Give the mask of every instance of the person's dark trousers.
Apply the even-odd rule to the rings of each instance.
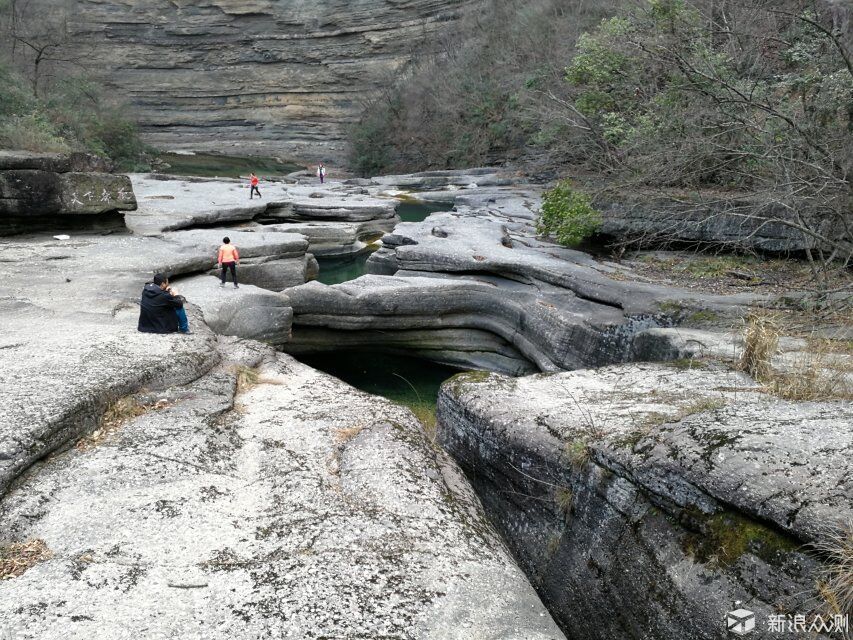
[[[232,261],[233,262],[223,262],[221,266],[221,282],[223,285],[226,283],[228,270],[230,269],[234,285],[237,286],[238,282],[237,283],[236,263]]]
[[[189,331],[188,319],[184,308],[176,308],[175,311],[178,319],[178,323],[179,331],[183,333],[188,333]]]
[[[258,187],[253,185],[250,189],[250,199],[252,199],[255,193],[256,194],[260,197],[262,196],[261,195]]]

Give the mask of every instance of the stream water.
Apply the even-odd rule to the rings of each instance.
[[[338,351],[340,352],[305,355],[298,357],[301,362],[332,375],[365,392],[381,396],[410,408],[428,429],[434,428],[437,397],[440,384],[459,371],[452,368],[424,360],[400,355],[358,351]]]
[[[457,371],[449,367],[419,359],[400,355],[358,351],[340,351],[299,357],[302,362],[332,375],[363,391],[384,397],[410,408],[428,429],[434,428],[437,396],[440,385]],[[343,283],[364,275],[366,262],[372,250],[352,258],[344,259],[318,259],[320,267],[318,281],[329,285]],[[451,210],[453,203],[425,203],[401,202],[397,208],[397,212],[403,222],[420,222],[434,212]]]
[[[341,258],[322,258],[318,259],[320,269],[317,281],[329,285],[339,284],[359,277],[365,274],[367,260],[375,247],[353,257]],[[403,222],[421,222],[434,212],[447,211],[453,207],[452,203],[444,202],[439,203],[401,202],[397,207],[397,213]]]

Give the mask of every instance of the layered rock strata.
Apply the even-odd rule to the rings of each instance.
[[[146,141],[159,148],[223,152],[233,155],[270,155],[314,161],[340,159],[344,156],[344,127],[359,117],[365,101],[373,91],[386,87],[389,78],[406,67],[413,56],[421,55],[455,29],[459,17],[483,4],[478,0],[408,0],[404,2],[319,0],[310,3],[267,0],[189,2],[70,0],[60,3],[41,0],[42,13],[67,26],[70,41],[80,46],[65,53],[74,59],[99,61],[91,71],[132,104]]]
[[[367,245],[393,229],[399,221],[396,211],[397,201],[389,197],[372,197],[363,193],[364,189],[333,186],[320,190],[314,185],[271,183],[263,185],[263,198],[249,199],[247,182],[212,179],[164,179],[150,175],[132,175],[133,185],[139,201],[139,210],[125,217],[127,227],[137,234],[157,237],[165,232],[202,227],[232,225],[245,231],[297,233],[307,236],[312,254],[325,257],[352,255],[364,251]]]
[[[781,206],[772,207],[758,200],[746,196],[739,200],[680,196],[671,198],[646,194],[623,194],[603,196],[596,204],[602,211],[603,223],[599,232],[615,241],[649,247],[677,244],[705,247],[724,247],[729,250],[760,251],[770,253],[800,253],[826,247],[821,237],[835,240],[844,237],[845,230],[840,222],[829,217],[800,221],[787,209]],[[805,223],[815,234],[804,233],[797,227]]]
[[[438,410],[440,440],[467,473],[493,522],[501,530],[557,620],[570,637],[597,638],[715,639],[725,637],[724,616],[735,600],[756,614],[758,637],[778,637],[766,634],[770,615],[832,613],[831,595],[815,589],[827,569],[807,545],[826,544],[850,522],[853,491],[853,412],[846,402],[792,403],[774,399],[743,374],[699,368],[689,369],[650,364],[628,365],[514,379],[494,374],[461,374],[441,387]]]
[[[290,339],[292,312],[289,301],[285,295],[256,286],[244,284],[237,290],[233,290],[230,281],[225,288],[221,286],[219,279],[208,276],[196,276],[180,280],[176,285],[177,292],[185,297],[202,312],[205,324],[217,334],[261,341],[271,344],[282,344]]]

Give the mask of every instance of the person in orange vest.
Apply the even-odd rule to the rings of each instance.
[[[218,265],[221,270],[221,282],[220,286],[224,287],[226,283],[228,269],[230,269],[232,276],[234,288],[238,288],[236,265],[239,264],[239,254],[237,248],[232,245],[229,237],[225,237],[218,251]]]
[[[258,187],[259,181],[258,177],[254,173],[250,173],[250,198],[251,200],[256,192],[259,198],[262,197]]]

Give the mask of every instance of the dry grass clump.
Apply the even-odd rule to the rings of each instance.
[[[37,564],[52,557],[52,553],[42,539],[36,539],[21,543],[15,543],[8,545],[0,545],[0,580],[12,579],[21,575]]]
[[[246,392],[256,386],[263,384],[267,384],[280,385],[284,384],[281,380],[267,376],[261,374],[259,369],[241,365],[233,368],[233,372],[236,377],[237,389],[238,394]]]
[[[841,614],[848,614],[853,612],[853,520],[842,526],[832,529],[827,532],[822,541],[814,545],[815,549],[824,559],[826,567],[817,584],[818,591],[825,602],[824,611],[830,615]]]
[[[257,369],[245,366],[238,366],[235,371],[237,386],[237,392],[240,393],[246,392],[258,384],[260,380],[260,374]]]
[[[779,326],[771,316],[753,313],[748,319],[744,335],[744,350],[738,367],[766,386],[769,392],[784,399],[794,401],[815,401],[839,399],[853,399],[853,389],[850,382],[853,365],[845,362],[849,355],[846,343],[819,338],[808,338],[806,350],[784,371],[773,369],[772,358],[777,353],[780,334]]]
[[[567,517],[570,515],[574,500],[574,496],[573,491],[569,488],[560,486],[555,489],[554,499],[557,506],[562,514]]]
[[[677,423],[695,414],[711,411],[724,407],[726,403],[722,398],[702,398],[680,408],[673,414],[666,414],[658,412],[652,412],[646,415],[640,426],[648,434],[652,428],[669,423]]]
[[[565,446],[565,455],[571,465],[574,469],[579,471],[584,469],[588,463],[591,456],[589,439],[583,438],[579,438],[567,442]]]
[[[759,381],[766,381],[772,375],[772,357],[777,353],[780,334],[779,327],[770,315],[758,313],[753,313],[747,317],[744,335],[744,349],[738,367]]]
[[[334,433],[334,442],[339,445],[343,445],[349,442],[357,436],[363,429],[364,425],[361,424],[350,427],[336,429]]]
[[[102,444],[107,438],[118,430],[122,425],[131,420],[142,415],[152,408],[163,408],[165,401],[160,401],[156,405],[148,406],[141,404],[134,396],[128,396],[119,399],[109,406],[100,419],[97,429],[79,440],[76,445],[77,450],[87,450]]]
[[[853,400],[853,389],[848,378],[841,371],[826,370],[812,364],[808,369],[794,374],[780,374],[774,377],[770,384],[771,391],[777,396],[786,400],[803,402],[810,401],[839,400]]]

